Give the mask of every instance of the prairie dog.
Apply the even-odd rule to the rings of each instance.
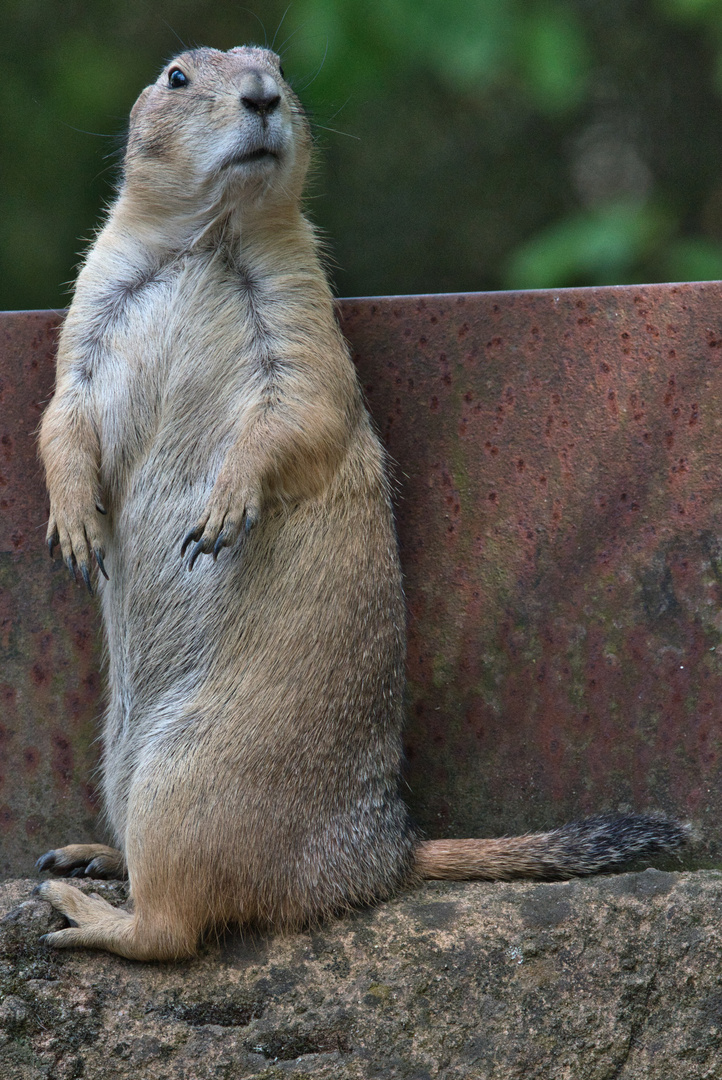
[[[399,795],[405,638],[401,575],[382,449],[370,423],[346,346],[338,330],[312,227],[300,209],[311,149],[309,125],[272,51],[245,48],[186,51],[171,62],[133,107],[120,193],[83,265],[60,340],[56,393],[43,419],[40,444],[51,502],[48,542],[89,584],[96,565],[109,657],[109,701],[104,730],[103,789],[107,816],[119,848],[78,844],[48,852],[37,865],[58,874],[129,875],[133,911],[119,910],[58,880],[45,880],[37,891],[68,917],[72,926],[45,936],[53,946],[89,946],[145,961],[192,955],[204,931],[237,922],[277,928],[305,926],[347,907],[377,901],[422,878],[558,877],[592,872],[684,843],[684,827],[656,817],[598,817],[546,834],[503,840],[419,841]]]

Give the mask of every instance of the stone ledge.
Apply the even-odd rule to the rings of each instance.
[[[5,1080],[71,1080],[82,1078],[162,1080],[306,1078],[337,1080],[535,1080],[704,1080],[722,1076],[722,872],[674,873],[648,870],[566,883],[459,884],[432,883],[371,910],[351,914],[317,931],[284,937],[231,936],[190,963],[141,965],[100,953],[53,952],[38,943],[38,936],[61,921],[48,905],[30,897],[32,880],[11,881],[0,887],[0,1073]],[[82,887],[121,902],[123,886],[96,883]]]

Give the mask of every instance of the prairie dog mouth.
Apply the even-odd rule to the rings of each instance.
[[[253,162],[267,160],[279,160],[279,153],[266,147],[260,147],[252,151],[235,155],[228,160],[223,167],[227,168],[240,165],[244,165]]]

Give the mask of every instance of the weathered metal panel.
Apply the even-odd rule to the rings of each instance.
[[[346,300],[338,305],[376,423],[396,464],[397,508],[409,610],[408,796],[418,821],[430,835],[478,835],[539,827],[606,807],[662,808],[697,820],[716,858],[722,850],[722,467],[722,285],[715,284]],[[90,835],[95,807],[91,776],[93,722],[100,708],[99,654],[93,605],[43,553],[45,503],[32,435],[52,385],[52,347],[59,316],[53,312],[0,315],[2,402],[0,469],[4,713],[0,733],[0,822],[4,868],[22,872],[44,846]]]
[[[412,807],[430,834],[475,834],[537,827],[600,808],[656,807],[698,819],[717,853],[720,846],[722,703],[722,467],[722,285],[706,284],[371,300],[344,306],[344,328],[356,350],[369,401],[399,473],[398,517],[410,616],[408,757]]]
[[[47,513],[43,479],[36,452],[36,433],[40,417],[53,388],[56,332],[61,316],[50,312],[21,312],[0,314],[0,873],[27,873],[39,851],[97,831],[97,803],[91,775],[97,758],[95,722],[101,707],[100,648],[96,612],[59,562],[51,563],[43,544]]]

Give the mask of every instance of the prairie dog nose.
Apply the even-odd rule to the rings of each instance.
[[[270,74],[257,70],[250,70],[244,74],[241,84],[241,100],[244,107],[251,112],[257,113],[264,116],[274,111],[279,104],[281,99],[276,82]]]

